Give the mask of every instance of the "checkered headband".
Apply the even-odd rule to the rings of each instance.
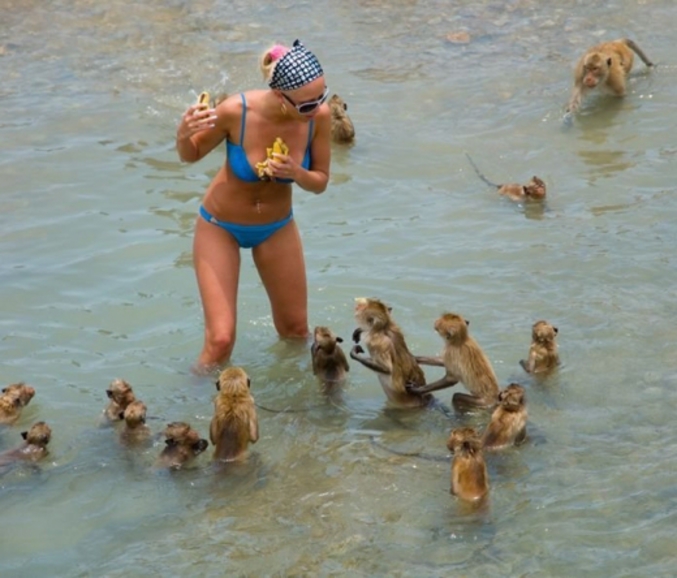
[[[269,84],[269,88],[281,90],[293,90],[303,86],[323,75],[323,70],[318,60],[314,54],[306,49],[298,39],[294,41],[293,46],[275,65]]]

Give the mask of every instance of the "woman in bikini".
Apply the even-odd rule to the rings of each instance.
[[[197,373],[208,373],[230,358],[235,343],[237,293],[241,259],[240,248],[251,248],[253,259],[270,300],[274,325],[280,336],[287,338],[306,338],[308,334],[306,275],[302,243],[292,212],[292,182],[307,191],[318,194],[327,188],[330,164],[330,111],[325,102],[328,92],[321,66],[316,57],[297,40],[291,49],[277,44],[263,54],[261,65],[269,90],[254,90],[230,96],[214,109],[202,110],[195,104],[186,110],[177,129],[176,145],[180,160],[187,162],[197,162],[224,140],[228,158],[206,190],[196,224],[193,251],[194,265],[204,312],[205,326],[204,345],[194,368]],[[261,179],[254,167],[266,158],[266,151],[279,136],[289,146],[289,155],[277,155],[269,162],[270,178]]]

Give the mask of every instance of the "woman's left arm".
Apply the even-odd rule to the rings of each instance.
[[[273,163],[274,168],[279,170],[274,171],[273,176],[286,177],[288,176],[294,180],[298,186],[307,191],[319,194],[325,191],[328,183],[330,171],[331,149],[330,143],[331,139],[331,114],[328,105],[323,104],[314,119],[314,133],[311,143],[311,164],[308,171],[287,156],[284,163]]]

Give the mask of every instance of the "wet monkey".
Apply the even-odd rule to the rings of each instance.
[[[425,365],[445,366],[445,376],[438,381],[419,387],[408,386],[408,390],[414,393],[423,394],[453,386],[460,381],[468,390],[469,394],[458,392],[453,395],[452,402],[456,409],[488,408],[495,406],[498,396],[499,388],[496,376],[489,360],[479,345],[468,331],[469,322],[459,315],[452,313],[445,313],[435,321],[434,328],[445,343],[441,358],[431,357],[415,357],[418,362]]]
[[[250,379],[244,370],[239,367],[228,367],[220,373],[216,386],[218,391],[217,395],[214,400],[214,414],[210,424],[210,442],[215,446],[214,459],[229,461],[245,460],[249,443],[255,443],[259,439],[258,421],[254,399],[250,393]]]
[[[15,422],[20,416],[22,409],[29,404],[35,394],[35,389],[27,384],[21,382],[4,387],[0,393],[0,424],[10,424]]]
[[[509,446],[522,444],[526,438],[527,412],[525,398],[525,391],[522,386],[512,383],[499,392],[498,405],[493,412],[491,419],[482,436],[482,448],[487,449],[498,449]]]
[[[111,421],[118,421],[123,419],[123,413],[127,406],[135,400],[135,396],[129,383],[123,379],[114,379],[106,390],[106,394],[110,401],[104,411],[105,416]]]
[[[315,326],[313,334],[314,338],[311,347],[311,357],[313,372],[324,385],[329,388],[339,385],[345,380],[346,374],[349,370],[349,366],[345,354],[339,344],[343,342],[342,338],[335,335],[331,329],[325,326]]]
[[[447,447],[453,454],[451,473],[451,493],[464,500],[471,501],[479,501],[486,497],[489,491],[489,479],[485,460],[483,454],[481,441],[475,429],[468,427],[463,427],[452,430],[447,442]]]
[[[331,135],[334,142],[340,144],[350,144],[354,143],[355,137],[355,131],[354,126],[347,112],[348,107],[344,100],[339,95],[335,94],[328,101],[331,113]]]
[[[513,183],[509,184],[496,184],[491,181],[481,173],[479,169],[470,156],[466,153],[467,158],[477,174],[481,179],[490,186],[496,188],[499,194],[515,202],[526,201],[540,201],[546,198],[546,186],[543,180],[534,175],[531,180],[525,185],[517,184]]]
[[[653,64],[633,40],[625,38],[599,44],[589,48],[576,64],[574,75],[574,85],[566,111],[571,114],[577,112],[581,105],[583,99],[590,91],[600,88],[620,98],[626,94],[626,78],[633,66],[633,50],[648,67],[653,67]]]
[[[149,438],[150,434],[150,430],[146,425],[147,409],[146,405],[140,400],[135,400],[127,406],[125,410],[121,413],[121,417],[124,421],[125,425],[124,429],[120,433],[120,440],[126,443],[133,444],[141,442]]]
[[[51,429],[43,420],[32,425],[28,431],[21,432],[21,436],[25,440],[23,444],[16,448],[0,454],[0,466],[7,466],[12,463],[18,461],[37,461],[45,457],[48,453],[47,446],[51,438]]]
[[[539,320],[534,323],[532,327],[532,339],[527,360],[520,360],[520,364],[526,372],[533,374],[540,374],[549,372],[559,364],[559,360],[558,347],[556,341],[556,337],[558,333],[558,328],[544,320]]]
[[[350,357],[376,373],[388,400],[401,407],[420,407],[429,405],[434,398],[428,394],[407,391],[406,385],[425,386],[425,374],[407,347],[402,331],[392,318],[390,310],[385,304],[377,299],[356,298],[354,315],[358,325],[352,336],[355,341],[363,340],[367,348],[370,357],[364,356],[364,349],[358,344],[354,345],[350,353]]]
[[[183,422],[173,422],[168,424],[164,431],[165,441],[165,447],[158,458],[156,465],[159,467],[178,469],[192,462],[194,458],[206,450],[208,446],[208,441],[201,438],[198,432],[187,423]]]

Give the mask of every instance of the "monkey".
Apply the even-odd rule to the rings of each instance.
[[[416,361],[421,364],[445,367],[445,376],[438,381],[419,387],[408,386],[407,390],[413,393],[423,394],[452,386],[461,381],[471,394],[455,393],[451,403],[458,409],[487,408],[493,407],[497,401],[499,390],[497,379],[489,360],[479,345],[468,332],[469,321],[454,313],[445,313],[434,322],[434,329],[445,342],[442,358],[417,356]]]
[[[650,69],[653,64],[635,42],[626,38],[602,43],[589,48],[577,62],[574,73],[574,85],[566,111],[568,113],[574,113],[578,111],[584,98],[588,92],[598,87],[619,97],[626,96],[626,78],[633,66],[633,50]]]
[[[546,196],[546,186],[544,181],[537,176],[533,176],[531,180],[525,185],[512,183],[508,184],[497,184],[489,180],[479,169],[470,156],[466,153],[467,158],[477,174],[485,183],[497,189],[498,193],[514,202],[533,201],[543,201]]]
[[[180,469],[182,466],[190,464],[194,458],[206,450],[209,444],[207,440],[201,438],[198,432],[187,423],[183,422],[173,422],[168,424],[163,433],[165,437],[165,446],[157,460],[157,466],[160,467],[174,469]]]
[[[23,382],[19,382],[8,386],[2,389],[0,393],[0,424],[11,424],[18,420],[22,410],[31,401],[35,394],[35,389]]]
[[[353,144],[355,139],[355,131],[353,123],[347,113],[348,106],[343,99],[335,93],[328,101],[331,113],[331,135],[334,142],[340,144]]]
[[[218,393],[214,401],[214,415],[210,424],[210,441],[215,446],[214,459],[228,461],[242,461],[246,459],[248,444],[257,442],[259,437],[258,426],[258,419],[254,399],[250,393],[250,379],[244,370],[239,367],[228,367],[220,373],[216,386]]]
[[[489,492],[489,479],[485,460],[483,454],[481,441],[475,429],[470,427],[463,427],[452,430],[447,442],[447,447],[453,454],[451,473],[451,486],[450,493],[464,500],[476,502],[482,500]]]
[[[323,384],[327,393],[343,382],[349,369],[349,365],[342,349],[338,344],[343,342],[342,338],[335,335],[331,329],[325,326],[316,326],[314,329],[314,340],[311,346],[311,357],[313,372]]]
[[[25,440],[23,444],[16,448],[0,454],[0,466],[6,466],[19,460],[35,462],[40,460],[48,454],[47,446],[51,438],[51,428],[43,421],[34,423],[29,430],[21,432],[21,436]]]
[[[396,405],[403,407],[420,407],[429,405],[434,398],[425,392],[409,392],[406,388],[407,384],[421,387],[425,386],[425,374],[407,346],[401,329],[394,321],[387,306],[378,299],[364,298],[356,298],[355,303],[355,318],[359,326],[353,334],[353,339],[361,340],[362,336],[371,357],[360,356],[364,351],[358,342],[351,351],[349,356],[377,373],[381,385],[388,400]]]
[[[526,438],[526,432],[527,412],[525,400],[525,391],[523,387],[515,383],[511,383],[499,393],[497,406],[492,413],[491,419],[482,436],[482,448],[487,449],[498,449],[512,445],[520,445]]]
[[[140,400],[135,400],[127,406],[121,414],[121,418],[125,423],[125,427],[120,433],[120,438],[124,443],[133,444],[139,443],[148,439],[150,434],[150,430],[146,425],[147,409],[146,405]]]
[[[124,415],[124,411],[128,405],[135,401],[135,396],[129,383],[123,379],[114,379],[110,384],[106,392],[107,396],[110,400],[104,411],[105,416],[111,421],[118,421],[123,419]]]
[[[559,357],[556,336],[558,333],[558,328],[543,320],[539,320],[534,323],[532,327],[532,340],[529,351],[528,360],[520,360],[520,364],[527,373],[535,374],[540,373],[546,373],[555,368],[559,363]]]

